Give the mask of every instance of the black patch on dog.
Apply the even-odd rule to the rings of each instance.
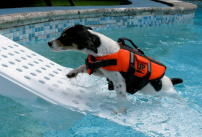
[[[82,25],[76,25],[65,29],[62,34],[57,40],[58,40],[65,46],[70,46],[74,43],[78,45],[78,50],[80,50],[86,48],[93,51],[93,52],[97,53],[97,49],[100,45],[101,44],[100,40],[98,36],[90,33],[88,30],[92,30],[92,28]]]
[[[153,80],[150,82],[151,84],[157,92],[161,90],[162,86],[162,80],[160,79],[155,79],[157,80]]]

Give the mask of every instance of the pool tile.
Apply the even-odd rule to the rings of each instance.
[[[81,24],[85,25],[92,26],[95,31],[106,29],[122,28],[139,27],[146,27],[159,26],[163,24],[167,24],[168,25],[174,23],[190,21],[194,17],[194,13],[189,13],[191,14],[186,14],[166,15],[154,15],[148,16],[150,15],[144,16],[126,16],[106,17],[86,18],[75,19],[67,20],[63,20],[34,24],[28,25],[15,28],[0,30],[0,34],[1,34],[17,42],[23,42],[28,40],[34,38],[37,40],[39,40],[43,38],[51,38],[58,37],[65,27],[67,27],[72,25]],[[22,40],[25,39],[26,37],[26,40]]]

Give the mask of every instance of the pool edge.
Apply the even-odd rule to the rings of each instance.
[[[96,9],[68,10],[61,10],[53,11],[37,12],[21,13],[13,14],[1,15],[0,18],[0,30],[10,28],[22,26],[31,24],[35,24],[45,22],[47,22],[59,20],[65,20],[72,19],[102,17],[109,17],[114,16],[112,17],[121,16],[132,16],[137,15],[135,16],[156,15],[168,15],[181,14],[185,14],[194,13],[197,7],[195,4],[173,0],[154,0],[156,1],[174,5],[171,7],[148,7],[128,8],[114,8],[100,9]]]

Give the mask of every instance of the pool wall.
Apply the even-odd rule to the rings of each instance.
[[[78,24],[88,25],[92,27],[96,30],[105,29],[136,27],[146,27],[159,26],[165,24],[169,25],[175,23],[190,23],[193,19],[196,7],[196,5],[175,0],[154,0],[156,1],[166,3],[172,7],[160,7],[120,8],[94,9],[68,10],[62,10],[42,12],[36,12],[22,13],[3,15],[0,16],[0,33],[8,38],[20,43],[28,42],[34,40],[38,40],[54,38],[58,36],[62,32],[65,27],[73,25]]]

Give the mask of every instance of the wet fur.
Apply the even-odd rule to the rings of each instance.
[[[95,56],[102,56],[115,53],[119,51],[121,49],[120,48],[119,44],[115,41],[99,33],[93,31],[92,28],[81,25],[76,25],[65,29],[60,37],[52,41],[48,42],[48,44],[52,50],[58,52],[63,51],[74,50]],[[127,102],[126,93],[126,85],[125,80],[119,72],[115,71],[109,71],[99,68],[93,74],[101,77],[105,76],[110,79],[113,83],[116,91],[118,100],[119,112],[123,113],[126,112],[126,106]],[[147,94],[156,96],[160,96],[164,95],[169,96],[176,96],[177,94],[173,87],[173,83],[171,79],[165,76],[161,79],[162,81],[162,86],[161,90],[157,92],[150,83],[149,83],[138,92],[140,92],[144,94]],[[70,78],[76,77],[79,73],[86,73],[87,71],[86,65],[83,65],[73,70],[67,74],[67,77]],[[175,79],[174,78],[175,82],[174,83],[182,83],[178,81],[180,80]]]

